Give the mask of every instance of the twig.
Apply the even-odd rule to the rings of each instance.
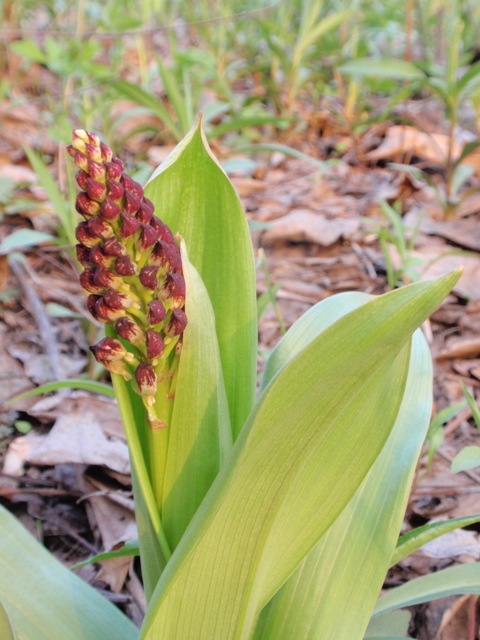
[[[63,379],[65,376],[61,362],[58,347],[52,329],[51,325],[42,302],[34,289],[27,280],[27,269],[21,265],[15,258],[9,257],[9,264],[21,287],[28,303],[29,310],[37,325],[47,354],[49,358],[49,362],[54,379],[59,380]]]

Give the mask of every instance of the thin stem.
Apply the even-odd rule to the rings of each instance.
[[[149,428],[148,435],[148,451],[150,470],[150,476],[157,509],[161,513],[163,501],[163,491],[165,471],[168,448],[169,433],[169,429],[171,421],[172,403],[169,396],[170,392],[170,381],[168,365],[165,365],[160,373],[157,373],[159,380],[157,391],[155,395],[155,403],[154,408],[155,414],[165,426],[164,427],[155,429]]]

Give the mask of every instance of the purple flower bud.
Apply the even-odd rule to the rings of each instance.
[[[102,296],[100,295],[90,294],[87,298],[87,308],[90,313],[93,317],[94,319],[98,319],[96,308],[96,303],[100,300]]]
[[[124,172],[125,166],[123,162],[119,157],[115,156],[112,157],[112,162],[118,165],[121,169],[122,173]]]
[[[127,294],[121,293],[114,289],[109,289],[104,293],[103,299],[106,304],[113,309],[126,309],[132,306],[133,300],[131,296]]]
[[[88,165],[86,170],[92,179],[104,182],[106,177],[106,171],[104,165],[99,163],[92,160],[88,160]]]
[[[87,136],[89,144],[94,146],[95,147],[100,147],[100,138],[95,133],[91,132],[85,132]]]
[[[124,199],[125,199],[124,210],[129,214],[136,214],[140,207],[141,201],[136,194],[125,190]]]
[[[109,179],[115,180],[119,180],[122,175],[124,169],[123,167],[123,163],[114,162],[113,159],[110,162],[106,161],[103,163],[106,170],[106,174]]]
[[[68,152],[73,158],[76,166],[80,169],[88,173],[88,167],[89,161],[87,157],[80,151],[72,147],[67,147]]]
[[[108,337],[103,339],[96,345],[91,346],[90,349],[94,355],[97,361],[110,371],[122,375],[128,379],[131,378],[125,363],[133,363],[135,360],[132,354],[129,353],[117,339]]]
[[[165,330],[165,334],[170,337],[181,335],[187,325],[187,318],[185,312],[181,309],[173,309],[171,317]]]
[[[103,295],[96,303],[95,308],[96,318],[103,322],[108,322],[112,323],[119,319],[123,315],[124,311],[120,309],[114,309],[107,305],[105,301]]]
[[[164,348],[164,342],[162,337],[159,333],[149,329],[146,332],[146,343],[147,355],[148,359],[152,360],[159,357],[163,354]]]
[[[91,200],[85,192],[81,191],[77,195],[75,207],[78,212],[87,219],[97,214],[100,209],[99,203]]]
[[[107,221],[100,218],[95,215],[88,220],[87,225],[88,229],[92,235],[96,236],[100,238],[108,238],[113,236],[113,230],[111,226]]]
[[[91,160],[97,163],[101,163],[102,162],[102,158],[100,148],[92,144],[87,143],[86,146],[86,154],[90,159]],[[96,134],[91,134],[94,135]]]
[[[128,213],[122,212],[121,217],[121,225],[119,233],[122,238],[126,238],[130,237],[136,233],[139,229],[140,225],[139,221],[132,215]]]
[[[126,255],[126,249],[116,238],[112,237],[111,238],[107,238],[104,242],[103,246],[103,250],[105,254],[110,256],[119,257]]]
[[[151,226],[157,229],[159,233],[159,240],[164,241],[168,243],[174,244],[174,238],[172,232],[168,226],[156,216],[153,216],[150,222]]]
[[[182,272],[182,265],[180,252],[178,246],[174,243],[170,244],[165,241],[159,240],[155,245],[148,260],[148,264],[160,267],[161,271],[165,273],[168,271],[173,272],[177,271]]]
[[[109,220],[116,220],[119,216],[121,212],[120,208],[117,203],[110,199],[110,197],[106,197],[102,203],[100,209],[100,214],[102,218]]]
[[[90,293],[95,294],[101,294],[105,291],[105,287],[100,285],[94,281],[95,269],[86,269],[79,275],[80,283],[83,289]]]
[[[102,183],[88,178],[87,181],[87,194],[90,199],[99,202],[103,201],[107,192],[106,185]]]
[[[147,363],[140,363],[135,372],[135,377],[141,394],[147,396],[152,396],[156,393],[157,387],[157,377],[152,365]]]
[[[185,302],[185,295],[186,293],[184,276],[180,273],[171,273],[169,272],[159,294],[164,300],[170,300],[173,308],[177,309],[183,307]]]
[[[140,245],[142,250],[146,250],[154,245],[158,238],[158,231],[152,227],[146,224],[141,225],[142,230],[140,236]]]
[[[118,276],[113,273],[108,269],[101,267],[97,267],[94,271],[93,276],[93,280],[96,285],[100,287],[109,288],[119,288],[123,282],[122,278]]]
[[[87,188],[88,174],[84,171],[80,169],[77,173],[76,176],[76,181],[79,188],[85,191]]]
[[[120,337],[128,342],[135,344],[143,341],[145,337],[144,333],[140,327],[130,318],[125,316],[118,319],[115,325],[115,330]]]
[[[96,245],[100,242],[100,238],[92,234],[89,229],[87,222],[81,222],[77,227],[75,234],[77,239],[80,243],[86,247],[92,247]]]
[[[88,135],[86,131],[79,129],[73,131],[72,138],[72,143],[73,148],[80,151],[85,152],[86,147],[86,143],[88,143]]]
[[[91,264],[90,255],[90,249],[82,244],[75,245],[76,254],[78,262],[84,266],[88,266]]]
[[[115,270],[118,275],[123,277],[132,276],[136,274],[136,267],[129,256],[125,255],[126,256],[119,257],[115,262]]]
[[[112,179],[108,179],[107,181],[108,197],[112,200],[118,202],[123,198],[124,194],[124,188],[122,183]]]
[[[111,161],[113,155],[111,150],[104,142],[100,141],[100,147],[102,158],[103,161],[107,161],[107,162]]]
[[[107,256],[104,252],[100,245],[96,245],[96,246],[90,249],[90,262],[98,266],[106,268],[110,268],[114,262],[114,258],[111,256]]]
[[[137,219],[143,224],[149,224],[152,218],[152,211],[151,211],[149,206],[147,206],[144,199],[141,203],[138,211],[136,215]]]
[[[158,286],[158,282],[157,277],[158,267],[154,266],[143,267],[140,271],[139,276],[140,281],[143,286],[149,289],[155,290]]]
[[[144,193],[143,189],[139,183],[134,180],[129,175],[125,174],[122,177],[122,181],[125,188],[125,194],[130,193],[135,195],[140,202],[144,198]]]
[[[149,310],[148,313],[148,324],[151,326],[161,323],[165,319],[166,315],[166,311],[163,303],[159,300],[153,300],[148,303]]]

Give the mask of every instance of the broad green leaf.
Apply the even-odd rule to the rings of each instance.
[[[410,612],[401,610],[395,610],[372,619],[369,624],[365,636],[365,640],[372,638],[405,637],[407,633],[411,618]]]
[[[0,245],[0,255],[20,249],[33,246],[45,242],[55,242],[55,238],[49,234],[31,229],[25,229],[27,228],[17,230],[4,238]]]
[[[179,231],[183,237],[192,263],[198,271],[206,287],[213,307],[233,434],[237,436],[251,410],[255,398],[257,333],[254,259],[247,222],[239,200],[231,184],[209,149],[199,123],[178,146],[153,175],[145,190],[147,195],[154,202],[157,213],[175,232]]]
[[[413,64],[402,60],[386,58],[381,59],[369,58],[359,58],[347,62],[339,67],[339,71],[345,74],[363,77],[386,78],[400,80],[411,80],[425,78],[424,73]]]
[[[451,467],[452,473],[457,473],[474,468],[480,465],[480,447],[476,446],[467,446],[462,449],[455,457],[452,462]]]
[[[298,569],[263,612],[255,640],[287,640],[292,637],[317,638],[324,640],[359,640],[363,637],[388,569],[402,523],[414,472],[430,419],[432,400],[432,371],[430,351],[423,335],[417,331],[413,338],[407,382],[400,409],[390,436],[367,476],[345,509]]]
[[[471,516],[461,517],[439,522],[429,523],[421,527],[415,529],[400,537],[398,541],[397,546],[390,562],[390,566],[393,566],[416,551],[424,545],[453,530],[471,525],[480,522],[480,514]]]
[[[460,273],[456,272],[437,281],[412,285],[372,300],[335,322],[280,371],[264,391],[223,468],[182,539],[159,581],[143,626],[142,639],[157,640],[166,637],[201,640],[250,637],[257,614],[276,592],[338,516],[367,473],[387,439],[396,417],[406,381],[410,351],[410,336],[418,325],[432,312],[458,279]]]
[[[454,595],[475,594],[480,594],[480,563],[473,563],[452,567],[411,580],[400,586],[392,589],[379,599],[374,611],[374,617],[390,611]]]
[[[189,262],[184,243],[182,243],[182,257],[187,293],[185,310],[189,321],[184,335],[175,394],[175,401],[168,443],[168,450],[163,488],[162,520],[171,549],[175,548],[193,516],[223,464],[232,444],[232,438],[218,345],[215,330],[215,317],[206,289],[197,271]]]
[[[99,553],[81,562],[77,563],[70,568],[76,569],[106,560],[114,558],[134,556],[138,556],[140,554],[138,538],[134,540],[129,540],[123,543],[118,547],[111,550]]]
[[[127,617],[86,583],[62,565],[43,546],[39,544],[7,510],[0,505],[0,599],[6,609],[15,633],[21,640],[89,640],[96,637],[105,640],[135,640],[138,636],[138,631]]]

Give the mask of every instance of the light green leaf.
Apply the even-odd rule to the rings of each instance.
[[[454,595],[473,594],[480,594],[480,562],[452,567],[411,580],[401,586],[392,589],[379,599],[374,611],[374,617],[390,611]]]
[[[345,74],[352,75],[359,77],[365,77],[384,78],[400,80],[408,80],[421,79],[425,77],[423,73],[413,64],[402,60],[386,58],[379,59],[371,58],[358,58],[347,62],[339,67],[339,71]]]
[[[255,398],[257,333],[254,259],[247,222],[239,200],[230,182],[208,148],[199,123],[153,175],[145,190],[147,195],[154,202],[157,213],[175,232],[179,231],[184,238],[191,262],[198,271],[206,287],[213,307],[233,434],[237,436],[252,407]]]
[[[55,238],[49,234],[31,229],[19,229],[4,238],[0,245],[0,255],[8,253],[12,251],[34,246],[44,242],[55,242]]]
[[[467,446],[462,449],[455,457],[452,462],[451,467],[452,473],[457,473],[474,468],[480,465],[480,447],[476,446]]]
[[[96,637],[105,640],[135,640],[138,636],[138,631],[128,618],[90,586],[60,564],[44,547],[39,544],[7,510],[0,505],[0,598],[6,609],[15,633],[22,640],[89,640]]]
[[[4,640],[17,640],[17,636],[14,632],[7,612],[1,601],[0,602],[0,637]]]
[[[372,638],[406,637],[411,618],[410,612],[401,610],[395,610],[372,619],[369,624],[365,636],[365,640]]]
[[[340,319],[316,338],[278,374],[264,391],[223,468],[182,539],[159,581],[143,626],[142,639],[157,640],[166,637],[201,640],[250,637],[258,611],[267,603],[337,517],[358,487],[379,453],[393,426],[404,390],[410,353],[410,334],[432,312],[458,279],[460,273],[456,272],[437,281],[412,285],[373,300]]]
[[[163,492],[162,520],[171,548],[175,548],[198,507],[223,464],[232,444],[232,438],[218,345],[215,330],[215,317],[206,289],[197,271],[189,262],[184,243],[182,243],[182,258],[187,292],[185,309],[188,321],[184,336],[175,395],[175,401],[169,437]]]
[[[414,333],[407,382],[400,409],[390,436],[367,476],[351,500],[331,527],[286,584],[263,612],[255,640],[287,640],[293,637],[312,637],[324,640],[360,640],[363,636],[386,575],[402,523],[415,467],[430,419],[432,400],[432,373],[431,358],[428,346],[421,332]]]
[[[480,522],[480,514],[471,516],[461,517],[439,522],[429,523],[421,527],[415,529],[400,537],[395,551],[390,562],[390,566],[393,566],[416,551],[424,545],[453,530],[471,525]]]
[[[55,391],[64,388],[81,389],[104,395],[110,397],[115,397],[115,393],[113,387],[109,385],[95,381],[81,378],[82,379],[74,379],[58,381],[41,385],[29,391],[19,394],[8,400],[6,404],[11,404],[17,401],[31,397],[33,397]]]
[[[480,410],[474,398],[467,388],[463,382],[461,382],[462,390],[467,401],[469,407],[472,413],[472,416],[476,425],[479,430],[480,428]]]

